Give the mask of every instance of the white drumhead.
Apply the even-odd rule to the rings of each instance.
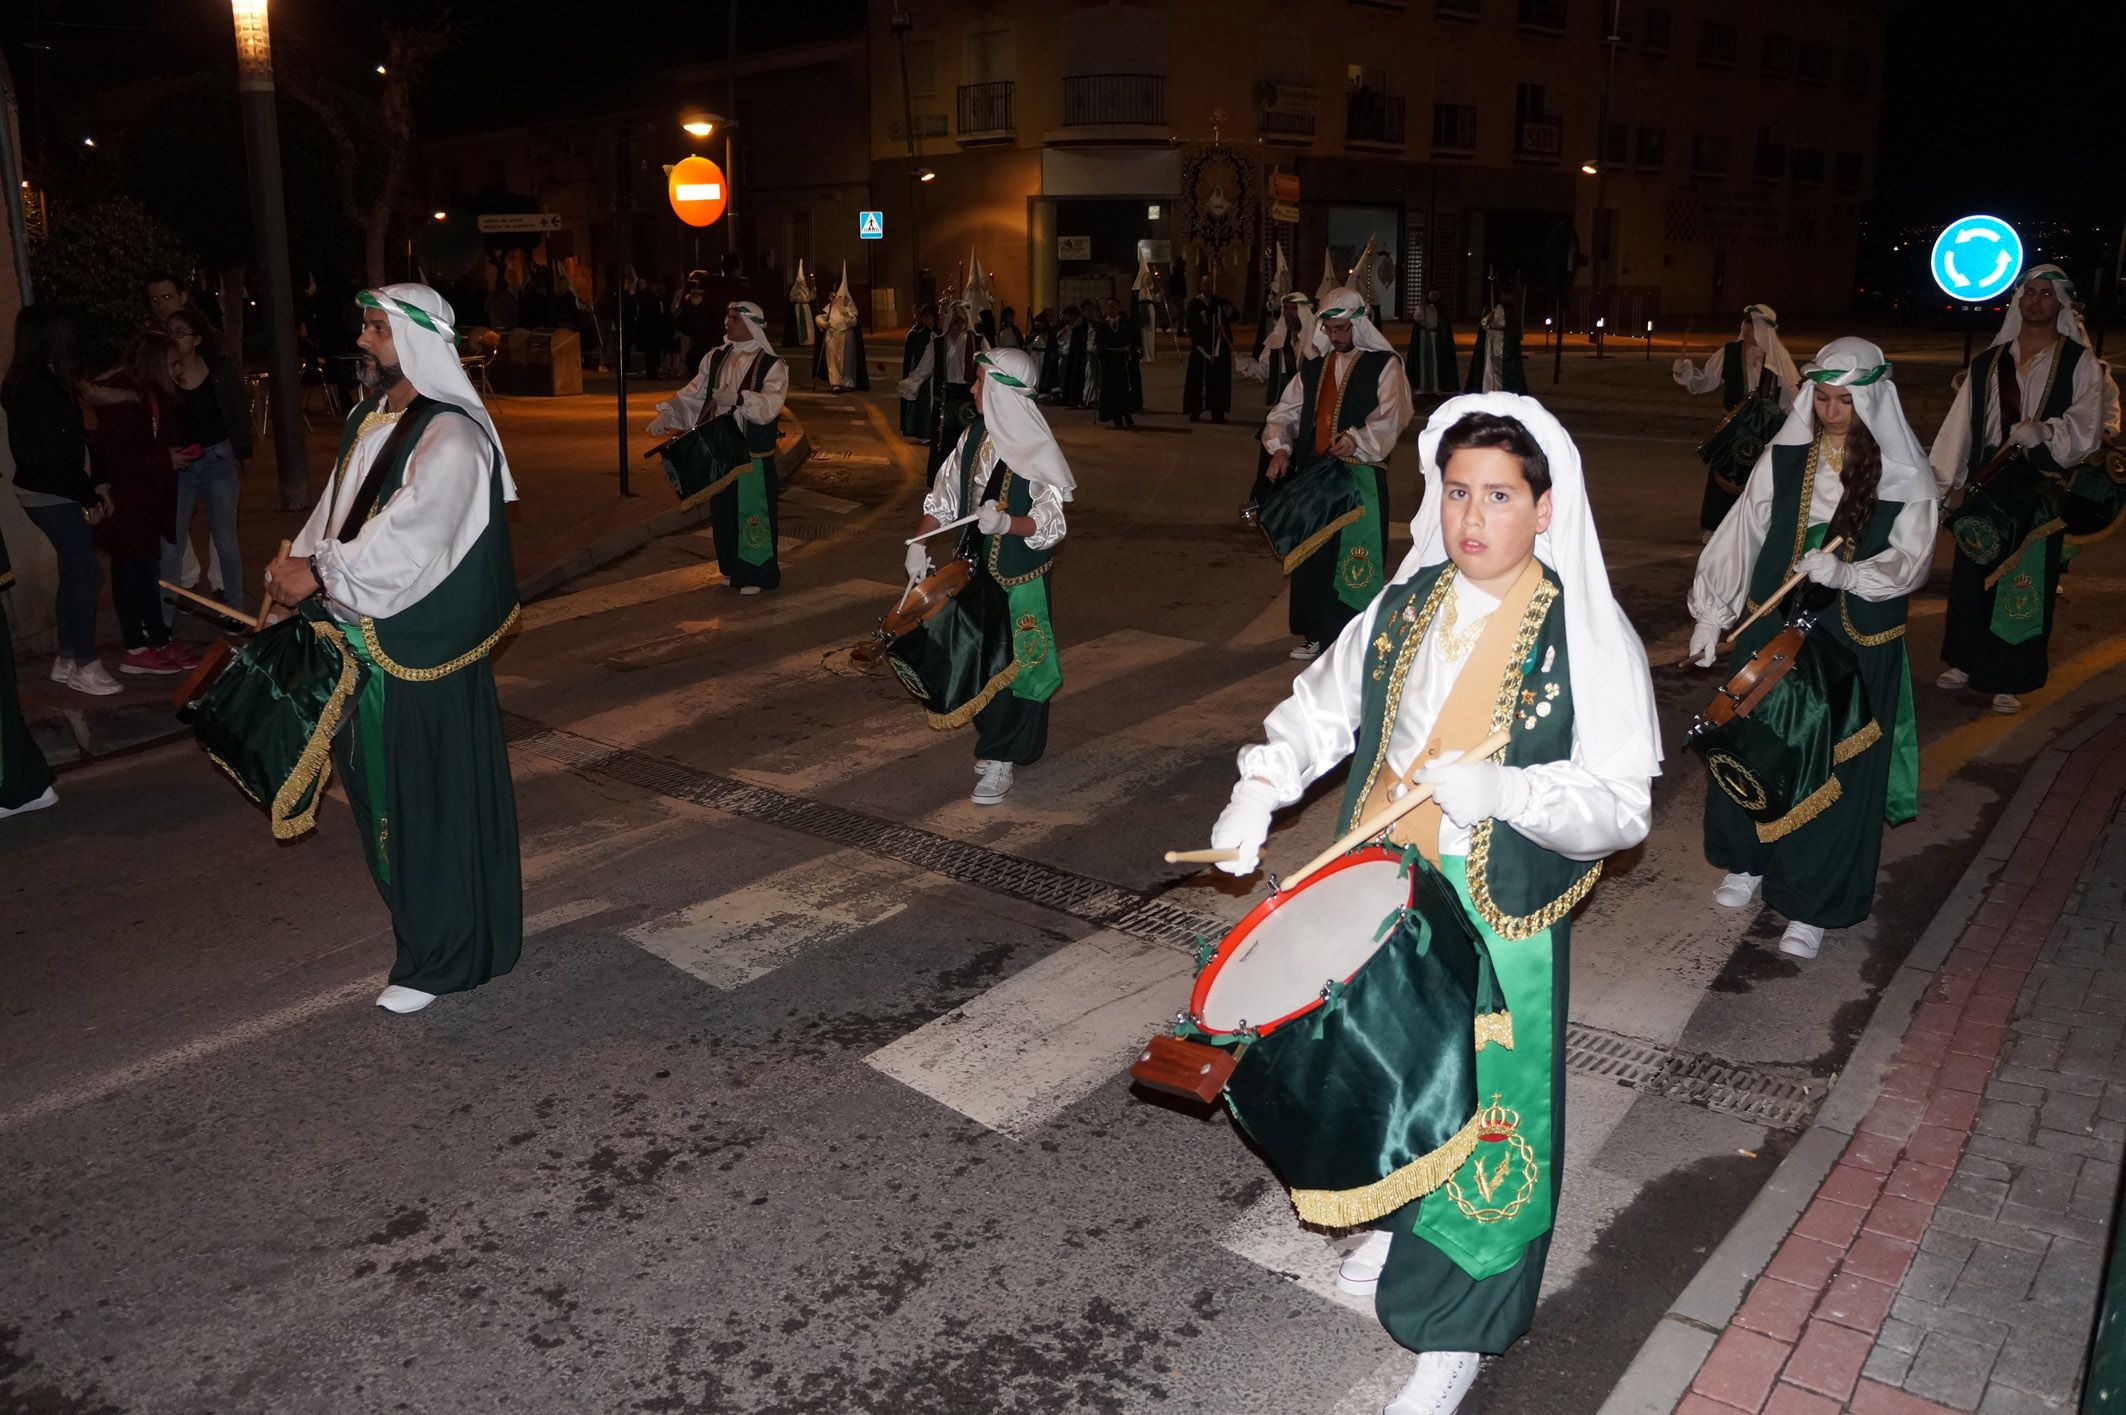
[[[1412,884],[1394,859],[1365,861],[1312,880],[1271,912],[1212,976],[1197,1023],[1209,1031],[1237,1031],[1243,1022],[1257,1027],[1290,1014],[1318,996],[1329,981],[1349,979],[1380,946],[1375,937],[1387,915],[1407,903]]]

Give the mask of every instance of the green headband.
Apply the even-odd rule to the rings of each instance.
[[[1812,369],[1803,376],[1820,385],[1848,387],[1866,386],[1890,376],[1894,365],[1890,360],[1863,371],[1851,370]]]
[[[1028,384],[1002,371],[994,362],[988,353],[978,354],[975,362],[986,371],[989,378],[1003,385],[1022,392],[1030,390]]]
[[[742,301],[734,301],[727,306],[727,310],[739,312],[743,316],[757,323],[762,323],[765,318],[760,307],[750,302]]]
[[[375,290],[363,290],[357,296],[358,304],[385,312],[400,314],[419,326],[446,339],[455,339],[454,330],[446,324],[440,323],[435,316],[417,306],[382,294]]]
[[[2042,280],[2059,284],[2065,286],[2070,293],[2074,290],[2073,282],[2065,273],[2055,270],[2035,272],[2024,280],[2026,284],[2031,280]]]
[[[1323,321],[1340,318],[1350,319],[1362,316],[1365,312],[1363,308],[1330,307],[1319,311],[1318,318]]]

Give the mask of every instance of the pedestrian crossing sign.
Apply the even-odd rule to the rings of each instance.
[[[872,240],[883,239],[883,213],[879,211],[859,211],[859,239]]]

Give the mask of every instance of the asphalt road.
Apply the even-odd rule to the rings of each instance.
[[[1153,416],[1133,435],[1059,417],[1081,490],[1052,586],[1065,672],[1049,753],[994,811],[970,806],[972,739],[931,733],[896,682],[848,660],[899,588],[900,535],[917,512],[920,454],[890,435],[891,404],[799,395],[818,455],[785,495],[784,589],[745,601],[718,587],[706,531],[669,538],[538,603],[498,661],[523,828],[529,939],[515,974],[403,1020],[368,1006],[390,961],[389,929],[337,800],[312,838],[289,845],[187,744],[69,773],[59,809],[7,823],[0,872],[0,1411],[1373,1411],[1401,1383],[1410,1359],[1332,1285],[1337,1236],[1307,1231],[1230,1124],[1159,1104],[1128,1086],[1127,1060],[1186,996],[1193,930],[1238,918],[1255,897],[1243,884],[1159,863],[1161,849],[1200,844],[1230,785],[1232,755],[1291,681],[1279,572],[1234,512],[1253,468],[1249,429]],[[1483,1376],[1469,1411],[1592,1411],[1665,1305],[1762,1182],[1836,1074],[1874,999],[2033,754],[2118,683],[2121,557],[2107,542],[2077,560],[2053,651],[2067,685],[2013,720],[1933,689],[1940,589],[1916,603],[1912,642],[1928,785],[1919,822],[1890,834],[1876,916],[1804,967],[1775,953],[1780,920],[1715,910],[1697,833],[1705,781],[1679,741],[1712,676],[1655,668],[1670,756],[1649,845],[1613,865],[1576,924],[1565,1204],[1537,1330]],[[1582,446],[1615,582],[1660,665],[1681,657],[1700,471],[1690,451],[1714,416],[1641,366],[1572,366],[1559,409]],[[1272,836],[1270,867],[1289,871],[1330,837],[1335,791],[1323,790]],[[1923,437],[1947,403],[1941,350],[1892,350]],[[1414,449],[1391,470],[1391,518],[1415,509]],[[1149,381],[1154,405],[1174,406],[1178,367],[1162,360]]]

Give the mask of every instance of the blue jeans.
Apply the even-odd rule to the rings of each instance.
[[[240,465],[229,442],[225,441],[206,448],[200,458],[179,471],[175,511],[176,542],[164,544],[162,551],[162,578],[180,583],[184,543],[188,540],[195,507],[202,500],[208,509],[212,550],[219,561],[222,603],[238,609],[245,590],[237,532],[236,513],[240,481]]]
[[[59,656],[79,663],[96,659],[96,616],[102,581],[101,567],[81,505],[76,504],[24,506],[25,513],[52,544],[57,555],[58,575],[55,614]]]

